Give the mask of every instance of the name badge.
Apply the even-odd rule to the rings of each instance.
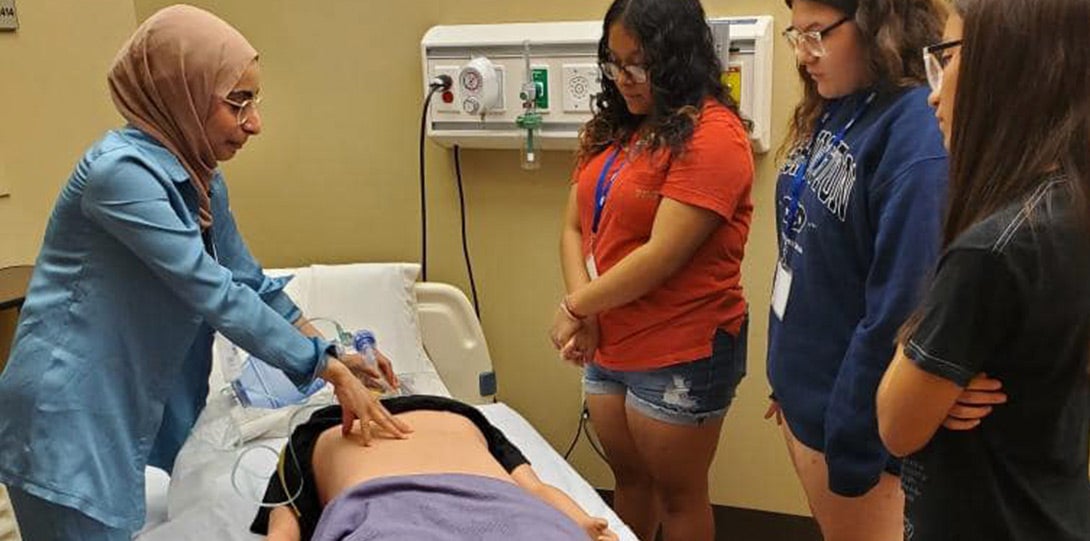
[[[773,286],[772,305],[773,312],[780,321],[783,321],[787,307],[791,289],[791,285],[793,277],[791,270],[782,261],[777,264],[777,271],[775,277]]]
[[[599,276],[597,266],[593,254],[591,254],[586,257],[585,263],[586,269],[590,280],[596,280]]]

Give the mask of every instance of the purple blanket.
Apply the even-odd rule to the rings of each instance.
[[[459,474],[438,474],[383,478],[363,483],[345,492],[326,506],[312,539],[316,541],[463,541],[503,541],[522,540],[545,541],[587,541],[587,535],[571,519],[516,485],[487,477]]]

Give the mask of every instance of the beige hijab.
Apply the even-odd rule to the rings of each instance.
[[[205,124],[216,102],[227,95],[250,64],[257,59],[258,53],[240,33],[226,22],[209,12],[187,5],[176,5],[160,10],[142,23],[118,54],[108,75],[112,98],[118,110],[129,123],[152,136],[175,155],[190,175],[190,180],[198,195],[200,226],[203,231],[212,225],[209,190],[217,162],[205,132]]]

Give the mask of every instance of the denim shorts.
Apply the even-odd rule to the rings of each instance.
[[[718,419],[725,415],[735,395],[736,388],[746,373],[746,362],[748,321],[744,321],[738,337],[718,328],[713,338],[712,356],[656,369],[637,371],[624,371],[612,370],[593,363],[587,365],[583,380],[584,392],[588,395],[626,395],[626,405],[648,417],[671,424],[697,426],[709,419]]]

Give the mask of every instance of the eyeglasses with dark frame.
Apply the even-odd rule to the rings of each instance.
[[[953,58],[953,51],[950,49],[962,45],[962,40],[958,39],[945,42],[925,47],[923,50],[923,58],[928,82],[932,90],[937,92],[941,90],[944,70]]]
[[[616,81],[621,77],[622,73],[627,76],[629,80],[636,84],[642,84],[647,82],[649,78],[648,64],[622,64],[612,61],[600,62],[600,68],[605,77],[612,81]]]
[[[792,26],[784,30],[782,35],[794,49],[796,53],[803,52],[815,58],[821,58],[825,56],[827,52],[822,39],[835,29],[854,19],[849,16],[845,16],[837,21],[821,29],[809,31],[801,31]]]

